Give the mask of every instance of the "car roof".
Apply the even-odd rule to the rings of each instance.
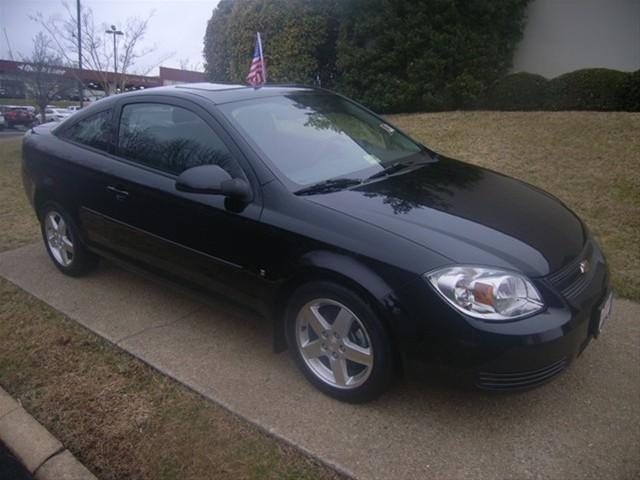
[[[244,85],[230,84],[198,83],[200,84],[190,84],[178,85],[174,87],[177,90],[182,90],[191,92],[205,97],[218,104],[263,97],[284,95],[292,93],[312,92],[318,90],[313,87],[302,85],[284,85],[276,84],[253,87]]]
[[[54,134],[59,128],[64,128],[68,125],[72,125],[98,112],[112,107],[113,103],[125,98],[141,99],[147,96],[164,95],[193,100],[194,95],[216,104],[221,104],[244,100],[297,93],[323,93],[328,94],[332,92],[322,89],[304,85],[280,84],[272,84],[259,87],[253,87],[236,84],[206,83],[193,83],[176,85],[156,87],[107,96],[91,103],[77,113],[69,117],[74,119],[71,123],[63,122],[52,130]]]
[[[254,87],[236,84],[204,83],[194,83],[177,85],[157,87],[120,94],[107,97],[95,103],[105,104],[128,96],[139,96],[168,94],[172,96],[185,97],[196,95],[204,98],[216,104],[220,104],[249,99],[284,95],[292,93],[297,93],[326,92],[325,90],[303,85],[283,85],[277,84]]]

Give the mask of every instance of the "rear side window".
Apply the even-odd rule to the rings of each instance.
[[[104,151],[108,151],[109,147],[111,132],[110,124],[111,116],[111,110],[100,112],[81,120],[70,127],[64,130],[61,136],[70,140]]]
[[[242,171],[233,159],[227,147],[216,133],[199,116],[184,108],[165,104],[139,103],[125,106],[122,111],[118,139],[118,155],[147,166],[173,174],[178,175],[188,168],[208,164],[218,165],[224,169],[233,177],[243,177]]]

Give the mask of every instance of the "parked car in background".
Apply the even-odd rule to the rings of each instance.
[[[12,128],[16,126],[24,126],[29,127],[33,125],[36,121],[34,113],[29,109],[25,107],[12,107],[5,111],[4,115],[8,128]]]
[[[45,122],[61,121],[72,115],[74,112],[68,110],[63,108],[46,108],[45,111]]]
[[[0,131],[3,131],[6,127],[6,121],[3,113],[0,110]]]
[[[415,141],[378,116],[349,99],[321,89],[277,85],[258,88],[225,85],[201,84],[157,88],[109,97],[56,125],[43,125],[27,132],[23,141],[23,184],[40,220],[43,241],[53,263],[64,274],[77,276],[95,266],[98,255],[124,261],[254,308],[273,321],[276,349],[287,345],[303,374],[319,389],[335,398],[355,402],[370,400],[388,388],[401,369],[417,360],[442,367],[453,376],[487,390],[508,391],[536,387],[558,376],[600,334],[610,315],[612,296],[605,257],[582,221],[556,198],[519,180],[441,155]]]
[[[81,110],[81,107],[78,105],[74,105],[67,107],[67,110],[73,113],[74,113]]]

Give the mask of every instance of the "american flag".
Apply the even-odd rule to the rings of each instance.
[[[259,32],[257,32],[256,41],[252,61],[249,72],[246,79],[247,83],[254,87],[266,83],[266,67],[264,61],[261,38]]]

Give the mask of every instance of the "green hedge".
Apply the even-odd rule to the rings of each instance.
[[[209,21],[204,40],[204,54],[208,78],[213,81],[244,82],[249,67],[256,30],[261,32],[270,82],[298,82],[310,84],[319,78],[323,86],[334,89],[361,101],[371,108],[382,113],[476,107],[489,86],[509,70],[514,50],[521,38],[528,0],[421,0],[407,1],[385,0],[220,0]]]
[[[483,104],[485,108],[500,110],[547,110],[636,111],[640,111],[640,71],[630,73],[602,68],[590,68],[567,73],[550,80],[538,75],[523,72],[507,75],[496,82],[491,88]]]
[[[625,111],[640,111],[640,70],[628,74],[622,83],[620,90],[619,102],[618,109]]]
[[[628,75],[624,72],[602,68],[592,68],[579,70],[565,74],[550,80],[545,105],[546,109],[551,110],[617,110],[622,92],[623,83]]]
[[[545,105],[548,85],[549,81],[545,77],[535,74],[523,72],[508,75],[502,78],[495,83],[490,90],[486,105],[487,108],[499,110],[541,110]]]

